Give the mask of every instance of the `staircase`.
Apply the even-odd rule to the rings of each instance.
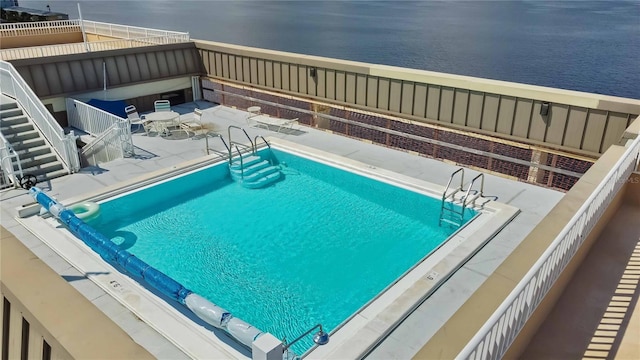
[[[21,163],[24,177],[29,174],[36,176],[37,181],[39,182],[66,175],[69,173],[64,167],[62,163],[56,154],[48,144],[40,133],[33,125],[30,119],[22,110],[16,101],[8,97],[0,95],[0,131],[19,156]],[[18,165],[14,163],[14,171],[18,171]]]
[[[274,183],[281,177],[281,173],[279,167],[271,165],[269,162],[256,155],[242,155],[232,159],[230,162],[230,170],[231,176],[235,181],[240,182],[245,188],[255,189],[265,187]]]

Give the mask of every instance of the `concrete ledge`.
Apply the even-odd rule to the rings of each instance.
[[[1,291],[13,307],[20,308],[23,316],[32,327],[40,327],[45,340],[53,347],[68,353],[71,358],[84,359],[96,358],[109,359],[150,359],[154,358],[146,350],[136,343],[119,327],[76,290],[45,264],[4,228],[0,227],[2,233],[1,242]]]

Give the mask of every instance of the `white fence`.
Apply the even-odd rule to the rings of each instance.
[[[0,60],[13,60],[29,58],[52,56],[90,52],[127,48],[149,46],[184,42],[183,37],[179,35],[169,35],[167,36],[154,36],[132,39],[122,39],[106,41],[81,43],[73,43],[43,46],[25,47],[0,50]]]
[[[130,123],[128,119],[121,119],[110,127],[88,144],[83,147],[80,153],[80,156],[83,166],[95,166],[99,164],[126,157],[134,156],[133,145],[131,139]]]
[[[86,33],[119,38],[114,40],[41,46],[0,49],[0,60],[10,60],[71,54],[136,47],[180,43],[190,41],[189,33],[178,32],[161,30],[98,22],[83,20],[84,27]],[[80,20],[62,20],[64,21],[0,24],[0,35],[5,36],[40,35],[69,32],[81,32]]]
[[[13,149],[11,145],[0,132],[0,189],[16,186],[23,175],[19,156]],[[18,170],[14,171],[14,163],[18,166]]]
[[[133,155],[133,145],[130,130],[131,126],[128,119],[121,118],[115,115],[94,107],[78,100],[67,98],[66,103],[67,114],[69,125],[97,137],[82,148],[80,155],[82,166],[93,165]]]
[[[0,60],[0,89],[2,93],[16,99],[28,116],[32,119],[33,123],[58,155],[67,171],[72,172],[79,170],[80,166],[78,155],[75,143],[75,137],[71,134],[65,135],[63,129],[53,117],[27,84],[17,71],[10,63]]]
[[[99,22],[84,20],[83,21],[85,32],[93,34],[115,37],[126,39],[156,37],[166,36],[176,39],[181,39],[182,42],[187,42],[191,40],[188,32],[178,32],[147,28]]]
[[[30,36],[54,34],[74,32],[80,31],[80,21],[76,19],[77,20],[68,20],[48,21],[34,22],[6,23],[0,24],[0,36]]]
[[[501,359],[525,324],[572,258],[592,229],[631,174],[638,166],[640,158],[640,135],[627,148],[624,154],[606,176],[540,258],[505,300],[456,358],[461,359]]]

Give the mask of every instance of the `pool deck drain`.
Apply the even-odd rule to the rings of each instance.
[[[484,194],[497,197],[497,201],[518,208],[521,212],[485,246],[459,269],[375,348],[367,357],[377,359],[413,357],[426,342],[484,281],[561,198],[564,193],[487,174]],[[278,133],[261,128],[246,127],[247,112],[203,102],[175,106],[177,111],[186,116],[196,107],[204,109],[203,121],[225,136],[228,125],[244,126],[252,138],[257,135],[279,138],[364,163],[370,167],[382,169],[443,186],[457,166],[310,128],[299,126],[300,131],[294,134]],[[25,190],[5,190],[0,192],[2,226],[12,233],[54,270],[65,277],[78,276],[82,279],[70,283],[156,357],[177,359],[191,357],[151,327],[136,320],[132,313],[52,250],[17,221],[18,209],[33,201]],[[176,166],[205,156],[204,139],[169,140],[159,137],[148,137],[143,134],[134,134],[136,156],[111,162],[38,185],[59,200],[74,198],[147,174]],[[223,151],[222,144],[210,142],[210,146]],[[232,343],[240,354],[249,355],[245,350]],[[475,176],[476,171],[467,170],[469,176]]]

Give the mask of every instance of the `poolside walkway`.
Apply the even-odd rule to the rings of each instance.
[[[485,181],[485,194],[521,210],[518,216],[459,270],[398,327],[368,357],[374,359],[405,359],[413,357],[428,340],[483,282],[561,198],[564,193],[496,176],[488,175]],[[199,102],[172,107],[186,118],[190,116],[195,106],[203,110],[202,122],[226,138],[228,126],[233,125],[245,128],[251,139],[258,135],[281,138],[404,175],[444,186],[452,173],[458,166],[303,126],[294,126],[296,131],[279,132],[248,126],[248,112],[204,102]],[[134,135],[135,156],[102,164],[98,167],[86,168],[77,173],[38,185],[58,199],[63,200],[100,189],[150,172],[168,168],[206,155],[205,140],[201,138],[187,139],[183,137],[148,137],[143,133]],[[158,358],[186,358],[182,351],[151,329],[145,329],[117,303],[86,279],[70,283],[101,309],[145,348]],[[33,201],[25,190],[16,189],[0,192],[2,203],[1,224],[18,238],[46,263],[60,274],[83,276],[17,222],[17,208]],[[225,150],[221,142],[209,138],[211,147],[221,151]],[[478,172],[466,170],[469,178]]]

